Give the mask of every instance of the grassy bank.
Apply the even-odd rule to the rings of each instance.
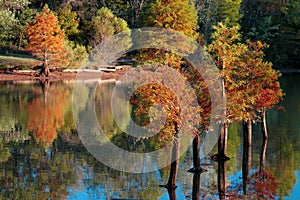
[[[11,68],[25,69],[29,69],[33,67],[41,64],[41,61],[38,60],[31,56],[27,55],[11,54],[13,55],[1,55],[0,53],[0,69],[5,70],[7,70]]]

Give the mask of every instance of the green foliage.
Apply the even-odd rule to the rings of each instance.
[[[35,13],[43,8],[46,3],[50,8],[56,12],[61,27],[64,31],[69,40],[82,44],[86,47],[89,45],[93,47],[103,40],[102,37],[106,37],[120,31],[128,30],[128,24],[133,27],[139,26],[140,27],[151,26],[169,28],[183,33],[191,37],[196,38],[203,44],[204,42],[202,38],[196,31],[200,31],[204,36],[206,43],[211,43],[210,37],[213,31],[213,26],[222,21],[228,26],[234,26],[241,22],[241,29],[244,34],[244,42],[248,39],[255,41],[259,40],[270,45],[269,49],[265,49],[266,59],[272,61],[277,68],[288,67],[298,67],[300,62],[299,58],[300,50],[300,35],[299,31],[300,23],[300,0],[294,0],[277,1],[269,0],[186,0],[182,1],[176,0],[129,0],[108,0],[98,1],[94,0],[72,1],[53,0],[49,1],[15,0],[0,0],[0,46],[12,49],[24,49],[28,44],[28,40],[26,37],[26,23],[32,23]],[[101,19],[97,13],[107,7],[113,15],[120,20],[113,20]],[[165,60],[171,59],[171,63],[175,63],[179,60],[170,54]],[[108,10],[99,15],[109,18]],[[111,25],[103,22],[110,22],[110,24],[118,24],[112,30]]]
[[[15,28],[14,41],[14,46],[17,46],[18,49],[24,49],[28,43],[28,39],[26,35],[26,27],[27,23],[32,23],[36,14],[36,11],[28,7],[26,7],[17,13],[17,15],[18,23]]]
[[[113,36],[114,35],[121,32],[128,31],[129,29],[126,21],[122,19],[115,16],[112,12],[112,11],[107,8],[104,7],[99,10],[98,11],[96,16],[92,18],[91,27],[91,34],[92,38],[90,40],[90,44],[93,48],[99,44],[106,39]]]
[[[181,32],[186,35],[196,39],[199,35],[196,33],[197,27],[197,14],[194,6],[190,4],[188,0],[172,0],[174,1],[168,0],[151,0],[148,4],[144,12],[141,13],[140,21],[139,26],[150,27],[159,27],[163,28],[170,29]]]
[[[250,29],[248,35],[250,38],[259,40],[263,41],[267,43],[271,43],[278,35],[279,37],[279,31],[280,25],[278,24],[272,24],[272,16],[265,16],[260,19],[257,26]]]
[[[78,28],[79,26],[79,19],[76,12],[72,11],[71,8],[71,7],[66,7],[59,9],[57,13],[57,16],[59,24],[64,31],[65,31],[65,35],[70,39],[74,38],[80,32]]]
[[[210,42],[210,38],[213,31],[213,26],[222,21],[224,23],[226,22],[227,25],[232,26],[238,25],[240,19],[242,15],[241,14],[240,9],[242,0],[196,0],[196,4],[198,8],[198,15],[199,19],[198,21],[200,28],[201,33],[203,33],[205,38],[205,41],[209,43]]]
[[[66,58],[67,56],[68,60],[68,66],[67,64],[66,68],[78,68],[82,67],[83,64],[88,57],[88,54],[85,47],[83,45],[77,44],[74,42],[67,40],[65,40],[65,44],[67,52]]]
[[[247,0],[243,2],[243,10],[244,16],[242,22],[242,30],[246,35],[246,37],[252,40],[260,40],[265,43],[267,43],[271,46],[266,51],[266,58],[274,63],[277,68],[281,67],[298,67],[300,62],[299,58],[300,46],[300,38],[299,34],[300,20],[300,1],[295,1],[289,0],[280,2],[271,0],[265,1],[256,0],[254,1]]]
[[[18,0],[6,1],[0,0],[0,46],[10,46],[15,45],[15,43],[23,32],[25,26],[24,21],[29,18],[24,18],[24,13],[28,12],[28,5],[31,3],[27,0]]]
[[[100,6],[102,7],[106,7],[111,10],[114,14],[115,15],[120,18],[124,19],[128,24],[131,18],[131,10],[130,1],[126,0],[103,0]]]
[[[229,122],[242,120],[247,117],[247,113],[245,113],[245,110],[248,106],[246,102],[251,98],[242,89],[246,84],[246,80],[247,72],[244,66],[242,60],[240,56],[246,53],[247,47],[245,44],[240,43],[241,35],[239,32],[239,26],[234,26],[229,28],[225,25],[223,23],[219,23],[218,26],[214,26],[215,31],[212,35],[213,42],[206,48],[213,57],[217,66],[218,66],[221,71],[222,75],[224,79],[224,83],[226,92],[227,104],[227,114]]]
[[[239,24],[239,21],[241,17],[240,10],[240,8],[242,0],[225,0],[221,1],[221,8],[220,15],[221,21],[226,21],[229,26],[234,26]]]
[[[274,43],[273,47],[269,53],[269,57],[280,66],[284,66],[285,65],[295,67],[300,67],[300,57],[299,59],[300,51],[300,31],[299,33],[300,27],[300,1],[298,0],[294,1],[290,0],[281,8],[283,17],[280,21],[281,26],[280,29],[280,35],[278,39],[278,37],[273,41]],[[282,60],[281,55],[285,55]],[[275,53],[275,56],[271,55]]]
[[[6,9],[4,10],[0,10],[0,25],[1,29],[0,34],[0,45],[2,46],[6,46],[10,44],[10,42],[9,42],[13,37],[14,36],[10,33],[12,32],[14,28],[17,23],[17,19],[15,18],[15,14],[11,11]]]
[[[172,1],[168,0],[153,0],[148,2],[147,6],[140,16],[138,25],[141,27],[156,27],[174,30],[184,34],[190,37],[195,40],[201,38],[197,32],[197,14],[194,6],[190,4],[188,0],[180,1],[182,0],[176,0]],[[177,55],[171,52],[167,52],[162,50],[150,49],[146,50],[141,50],[135,58],[140,63],[159,63],[171,66],[175,68],[179,68],[182,63],[181,58]],[[163,40],[169,36],[164,36],[160,42],[164,42]]]

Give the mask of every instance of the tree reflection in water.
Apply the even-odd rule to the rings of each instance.
[[[48,80],[41,82],[42,90],[42,95],[39,95],[35,98],[28,104],[28,108],[29,114],[27,125],[27,130],[33,132],[33,135],[36,141],[41,142],[45,147],[49,147],[57,136],[57,130],[63,126],[64,122],[64,113],[66,106],[67,98],[68,100],[69,91],[65,90],[65,88],[57,86],[57,84],[51,84]]]
[[[0,199],[61,199],[72,198],[81,193],[87,193],[87,187],[90,196],[95,199],[106,197],[153,199],[158,199],[164,195],[168,195],[172,199],[182,199],[182,194],[186,195],[186,199],[217,199],[225,197],[225,199],[274,199],[277,194],[283,197],[290,194],[297,180],[295,173],[299,168],[299,138],[297,121],[299,117],[296,112],[292,112],[294,121],[287,120],[292,111],[299,107],[299,98],[293,97],[300,94],[298,89],[293,96],[287,98],[287,112],[273,111],[269,113],[272,124],[269,128],[270,136],[268,140],[264,140],[261,147],[261,151],[256,149],[256,143],[262,136],[254,131],[252,148],[247,148],[248,140],[242,148],[237,145],[227,149],[239,155],[243,153],[243,160],[229,154],[232,160],[226,163],[219,162],[212,170],[214,176],[218,174],[218,178],[209,177],[210,184],[206,182],[204,175],[195,173],[190,176],[186,171],[193,163],[185,160],[179,160],[178,172],[174,173],[173,178],[169,178],[169,168],[167,173],[161,169],[154,173],[137,175],[119,172],[106,167],[91,156],[81,144],[72,121],[72,111],[69,106],[71,101],[70,97],[71,85],[57,85],[51,82],[48,86],[44,86],[44,94],[40,85],[34,84],[2,86],[0,104],[1,114],[0,118],[1,126],[0,151]],[[33,122],[43,122],[43,112],[48,113],[51,109],[57,113],[52,116],[59,125],[55,126],[54,140],[46,135],[34,135],[34,130],[30,128],[31,136],[26,130],[26,126]],[[102,109],[99,121],[110,134],[112,140],[121,142],[123,137],[110,129],[113,123],[107,114],[107,110]],[[169,180],[179,187],[174,190],[167,190],[158,187],[160,182]],[[96,101],[103,104],[103,108],[108,107],[111,99],[104,100],[104,95],[113,87],[102,89],[103,98],[96,96]],[[234,130],[236,134],[234,143],[239,144],[241,135],[237,134],[238,130]],[[65,109],[56,107],[57,102],[65,104]],[[89,87],[81,95],[83,99],[89,93]],[[244,180],[239,179],[240,173],[242,168]],[[232,143],[232,135],[230,131],[228,141]],[[45,146],[43,140],[38,138],[43,138],[50,143]],[[44,97],[45,92],[48,98],[45,104]],[[166,152],[166,160],[171,158]],[[219,179],[219,187],[214,183]],[[213,171],[218,166],[218,173]],[[231,180],[236,178],[238,179],[236,183]],[[297,85],[300,80],[297,75]],[[155,142],[148,145],[153,147]],[[252,156],[248,149],[252,149]],[[193,166],[198,165],[198,160]],[[40,117],[34,118],[34,114]],[[85,109],[86,104],[81,107]],[[176,173],[178,178],[174,179]],[[209,191],[204,191],[207,187]],[[250,171],[250,162],[252,166]]]
[[[259,170],[251,175],[248,179],[249,187],[248,186],[249,194],[253,197],[254,197],[258,199],[275,199],[277,195],[277,190],[278,184],[277,186],[276,180],[272,172],[267,170],[265,170],[265,157],[267,146],[267,138],[265,138],[262,144],[260,159],[260,165]]]

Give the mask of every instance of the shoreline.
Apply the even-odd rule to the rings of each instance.
[[[64,81],[85,80],[93,80],[97,79],[102,80],[110,80],[114,79],[117,80],[128,71],[129,71],[131,67],[124,67],[121,69],[119,69],[113,72],[88,73],[88,72],[84,73],[72,72],[53,72],[48,76],[50,77],[40,76],[36,76],[35,73],[31,72],[19,72],[17,71],[13,73],[0,73],[0,83],[11,82],[11,83],[26,82],[51,81],[49,82]]]
[[[0,83],[11,82],[11,83],[26,82],[50,81],[52,82],[59,81],[65,81],[86,80],[102,80],[106,81],[115,79],[116,81],[128,71],[132,68],[128,66],[122,68],[115,71],[109,72],[105,71],[98,73],[87,73],[89,72],[83,73],[81,72],[79,73],[75,71],[56,72],[52,72],[49,77],[40,76],[36,76],[34,72],[24,72],[20,71],[20,72],[17,71],[13,73],[6,73],[0,72]],[[300,69],[284,69],[280,70],[277,70],[284,75],[285,74],[298,74],[300,73]],[[77,75],[80,74],[80,76]]]

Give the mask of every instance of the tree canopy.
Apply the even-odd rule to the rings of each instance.
[[[60,29],[57,18],[55,16],[50,10],[46,5],[41,12],[37,14],[32,24],[27,24],[27,31],[29,42],[26,48],[30,52],[37,57],[42,59],[43,63],[43,69],[42,71],[47,77],[50,73],[49,69],[49,65],[53,67],[57,67],[66,62],[66,58],[64,58],[65,54],[64,38],[64,31]]]

